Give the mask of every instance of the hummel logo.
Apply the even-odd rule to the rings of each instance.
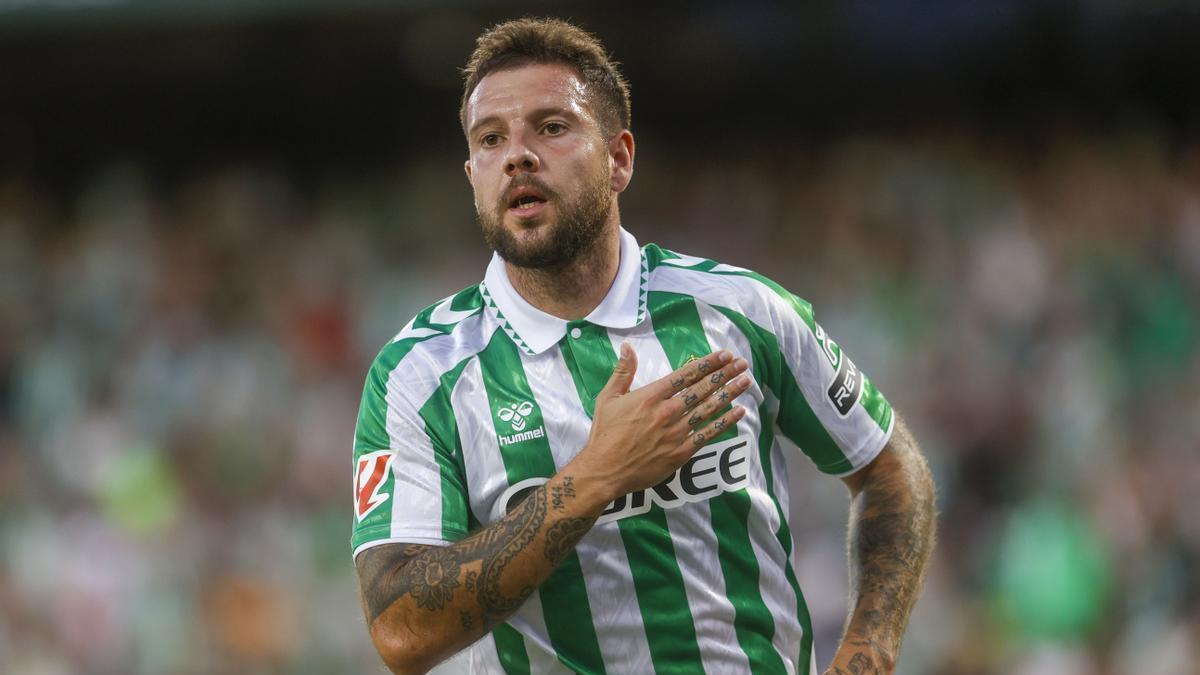
[[[497,412],[500,419],[504,421],[509,422],[514,430],[519,432],[525,428],[526,424],[525,418],[530,415],[533,410],[533,404],[528,401],[523,401],[501,409]]]

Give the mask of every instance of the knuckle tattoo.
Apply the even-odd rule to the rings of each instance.
[[[719,371],[715,373],[710,377],[710,382],[714,384],[718,384],[724,379],[724,375],[723,371]]]
[[[672,379],[670,383],[673,388],[678,389],[682,387],[684,383],[685,379],[681,376],[674,379]]]

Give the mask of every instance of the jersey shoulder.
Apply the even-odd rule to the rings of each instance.
[[[485,301],[479,284],[474,284],[454,294],[441,299],[425,308],[412,317],[396,335],[380,350],[372,365],[372,371],[390,372],[408,355],[432,349],[436,346],[453,349],[454,343],[436,339],[441,337],[452,336],[460,324],[482,318]]]
[[[688,293],[705,302],[733,309],[784,307],[797,313],[810,328],[814,328],[813,309],[809,302],[794,294],[772,279],[753,270],[673,251],[654,244],[648,244],[644,248],[649,274],[649,291],[671,288],[687,289]]]

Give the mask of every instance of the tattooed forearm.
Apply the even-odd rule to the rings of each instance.
[[[591,529],[593,521],[589,518],[569,518],[560,521],[549,528],[545,537],[544,555],[547,560],[557,566],[574,547],[577,542]]]
[[[900,643],[919,590],[935,537],[935,500],[933,483],[927,466],[907,428],[898,420],[888,451],[871,467],[852,503],[849,540],[851,609],[844,642],[835,661],[847,673],[890,673],[898,656]]]
[[[407,599],[419,612],[445,613],[449,618],[435,620],[430,629],[455,621],[465,631],[474,634],[488,629],[517,610],[590,529],[596,518],[550,517],[559,510],[569,514],[568,504],[577,497],[572,477],[563,476],[529,492],[503,519],[450,546],[375,547],[363,552],[357,559],[368,623],[373,625],[390,607]],[[407,628],[417,613],[400,621]]]
[[[460,562],[447,549],[437,548],[427,555],[414,558],[404,569],[404,576],[418,606],[433,609],[441,609],[451,597],[455,588],[459,587]]]
[[[555,510],[560,511],[564,509],[565,505],[565,498],[575,498],[574,484],[573,477],[569,476],[565,476],[560,484],[555,485],[551,488],[552,506]]]
[[[522,502],[516,513],[516,521],[513,527],[501,529],[491,536],[484,537],[492,541],[486,548],[488,554],[482,557],[483,564],[478,585],[478,603],[486,618],[502,619],[518,609],[533,591],[533,585],[523,585],[514,593],[506,594],[502,588],[502,576],[514,558],[529,546],[544,523],[546,515],[547,497],[545,489],[538,489]],[[480,533],[485,535],[496,528],[489,528]]]
[[[370,549],[361,554],[357,560],[359,574],[363,591],[364,610],[370,623],[391,604],[394,598],[392,593],[384,592],[383,589],[394,587],[403,587],[407,590],[411,585],[408,573],[408,563],[422,553],[432,551],[435,547],[409,544],[403,547],[397,555],[393,553],[389,555],[380,549]]]

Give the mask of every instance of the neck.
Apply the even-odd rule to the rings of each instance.
[[[620,235],[618,225],[613,221],[591,247],[573,260],[560,268],[548,269],[534,269],[518,267],[505,262],[508,278],[517,292],[533,306],[551,315],[568,320],[585,318],[603,301],[615,279],[620,260]]]

